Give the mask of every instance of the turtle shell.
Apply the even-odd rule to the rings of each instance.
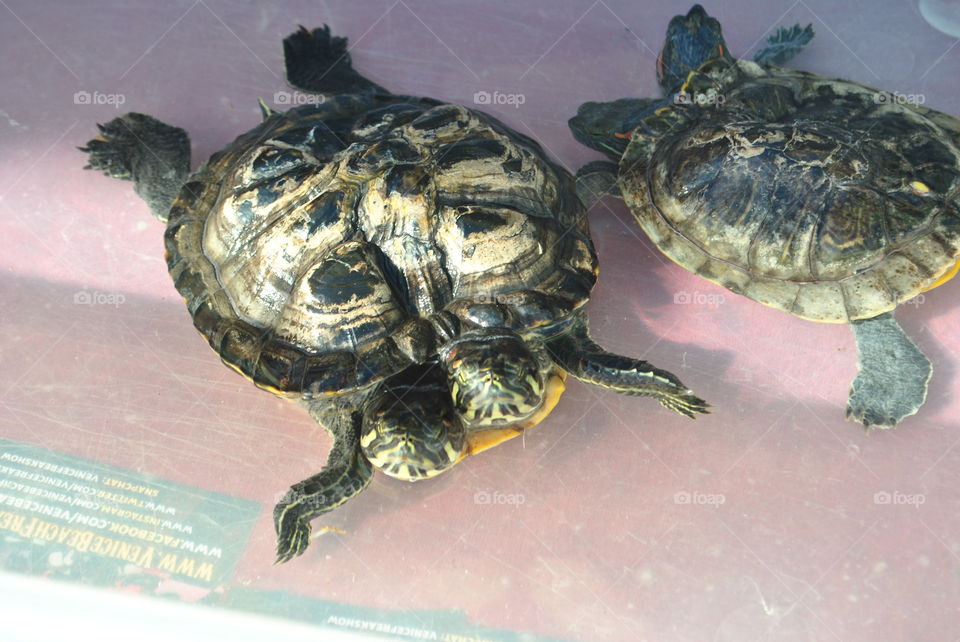
[[[679,95],[685,99],[652,117],[648,129],[666,131],[655,138],[637,128],[620,164],[624,197],[648,235],[671,258],[691,271],[759,302],[814,321],[841,322],[877,316],[954,275],[960,250],[960,215],[957,198],[960,187],[960,119],[903,101],[902,97],[855,83],[738,60],[734,66],[709,62],[690,77]],[[666,129],[664,118],[674,118]]]
[[[210,159],[186,182],[172,208],[166,234],[168,268],[199,329],[226,363],[273,393],[289,396],[334,394],[368,386],[434,353],[443,323],[507,326],[523,335],[553,333],[585,302],[596,279],[597,264],[582,205],[576,198],[571,176],[550,162],[537,144],[484,114],[431,99],[391,96],[346,96],[272,115]]]

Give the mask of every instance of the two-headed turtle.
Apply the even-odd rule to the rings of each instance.
[[[956,275],[960,250],[960,119],[897,99],[890,93],[855,83],[777,67],[813,37],[810,28],[781,29],[752,62],[733,58],[724,42],[719,24],[698,5],[670,22],[665,43],[656,64],[664,99],[630,99],[582,105],[569,124],[576,138],[618,162],[593,162],[578,172],[578,188],[586,199],[617,188],[650,239],[678,264],[735,292],[809,320],[851,324],[856,340],[861,368],[850,389],[847,414],[867,426],[890,427],[918,410],[925,399],[932,364],[898,326],[891,313],[898,305]]]
[[[318,474],[294,485],[274,509],[279,562],[301,554],[310,542],[310,520],[352,498],[368,484],[375,468],[404,481],[428,478],[542,420],[558,400],[565,375],[628,394],[650,396],[687,417],[705,411],[705,404],[674,376],[642,361],[607,353],[588,337],[584,307],[597,276],[597,262],[584,210],[571,177],[546,157],[538,144],[485,114],[430,99],[393,94],[355,72],[343,38],[332,37],[327,29],[302,29],[283,41],[288,81],[296,89],[317,94],[315,102],[280,113],[264,107],[264,120],[190,174],[188,138],[185,131],[133,112],[101,126],[101,135],[88,143],[89,167],[132,181],[157,218],[165,222],[168,269],[200,332],[225,363],[268,391],[301,401],[334,441],[326,464]]]

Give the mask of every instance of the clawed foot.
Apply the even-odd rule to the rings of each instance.
[[[689,418],[695,418],[699,414],[710,414],[708,409],[711,405],[693,394],[692,391],[688,390],[683,394],[671,394],[663,393],[658,398],[659,402],[665,407]]]
[[[101,134],[79,149],[88,154],[86,169],[98,170],[113,178],[133,181],[135,190],[147,203],[156,217],[162,221],[166,221],[171,205],[189,173],[190,159],[189,137],[184,130],[164,123],[148,115],[131,112],[98,126]]]
[[[861,372],[852,383],[846,409],[846,418],[859,422],[867,429],[874,428],[887,429],[892,428],[905,418],[916,413],[924,402],[926,389],[926,377],[914,377],[912,382],[906,382],[898,389],[898,382],[892,380],[892,375],[886,373],[880,374]]]
[[[294,487],[289,490],[274,509],[275,528],[277,535],[277,557],[274,564],[284,563],[297,556],[301,555],[309,545],[311,537],[311,511],[304,511],[303,494]]]
[[[88,153],[88,164],[83,168],[98,170],[113,178],[128,180],[132,180],[132,155],[137,152],[138,144],[133,132],[137,125],[138,120],[151,118],[141,114],[131,113],[114,119],[107,123],[97,125],[100,135],[88,142],[85,147],[79,147],[81,151]]]
[[[871,403],[862,399],[849,398],[844,417],[848,420],[852,419],[862,424],[865,429],[875,428],[884,429],[892,428],[902,419],[916,412],[916,408],[907,412],[891,412],[887,409],[872,407]]]
[[[85,168],[98,170],[113,178],[131,180],[135,178],[136,166],[142,163],[167,162],[169,172],[185,173],[184,159],[189,164],[189,139],[182,129],[168,125],[148,115],[132,112],[97,126],[101,134],[92,139],[80,150],[88,153],[88,163]]]

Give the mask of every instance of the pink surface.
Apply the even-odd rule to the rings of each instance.
[[[0,7],[0,38],[5,50],[0,107],[0,435],[265,503],[235,581],[254,588],[283,589],[326,600],[391,609],[462,609],[474,624],[582,640],[950,640],[960,638],[960,380],[959,280],[949,283],[899,311],[898,319],[935,364],[927,406],[894,431],[866,433],[842,415],[857,356],[849,328],[805,322],[728,293],[675,266],[652,249],[621,202],[609,200],[592,208],[591,221],[603,271],[590,306],[593,334],[607,347],[670,368],[716,408],[694,423],[644,400],[572,383],[555,412],[541,426],[431,482],[410,485],[378,477],[369,490],[321,522],[349,531],[318,538],[303,558],[275,567],[270,507],[288,485],[316,471],[327,456],[328,439],[298,407],[263,393],[221,365],[192,326],[162,261],[162,229],[128,185],[81,169],[85,159],[75,148],[95,134],[94,126],[130,109],[147,112],[190,131],[196,165],[259,120],[256,99],[284,90],[280,40],[298,24],[330,27],[351,39],[355,67],[389,89],[473,105],[476,91],[524,97],[485,108],[522,132],[535,137],[570,170],[598,156],[572,139],[565,124],[582,101],[656,95],[654,60],[669,18],[690,8],[686,2],[399,2],[299,2],[266,8],[219,1],[162,3],[74,2],[56,10],[19,0]],[[791,65],[922,97],[927,106],[960,115],[960,46],[925,23],[911,2],[712,2],[705,8],[722,21],[731,51],[744,56],[776,25],[812,22],[818,36]],[[483,504],[482,493],[514,494],[518,504]],[[89,92],[92,104],[75,104],[75,92]],[[85,292],[100,304],[77,304]]]

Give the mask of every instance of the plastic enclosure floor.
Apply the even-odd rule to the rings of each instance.
[[[129,110],[143,111],[190,131],[194,167],[259,121],[258,97],[283,108],[282,38],[298,26],[328,25],[350,39],[355,68],[391,90],[478,106],[534,138],[571,171],[599,156],[574,141],[565,123],[583,101],[658,95],[654,63],[670,17],[690,9],[688,2],[422,2],[416,0],[293,2],[266,8],[215,0],[171,2],[71,2],[56,8],[10,0],[0,8],[0,41],[4,42],[0,143],[0,437],[263,504],[229,585],[388,611],[461,611],[470,625],[572,640],[955,640],[960,636],[960,278],[900,308],[899,321],[935,364],[927,405],[893,431],[867,433],[843,417],[847,388],[857,369],[852,333],[846,326],[809,323],[730,294],[669,262],[649,244],[622,203],[608,198],[589,212],[602,269],[589,309],[594,335],[605,346],[672,370],[714,406],[712,414],[691,422],[643,398],[628,398],[572,381],[554,413],[536,429],[429,482],[409,485],[378,476],[367,492],[314,524],[342,529],[320,536],[302,558],[275,567],[271,507],[288,485],[319,470],[330,442],[299,407],[262,392],[222,365],[195,330],[165,271],[162,229],[128,185],[81,169],[85,157],[75,149],[97,133],[94,125]],[[789,66],[878,86],[946,112],[960,115],[960,48],[954,38],[932,28],[911,2],[707,2],[735,56],[750,56],[775,26],[812,23],[817,37]]]

